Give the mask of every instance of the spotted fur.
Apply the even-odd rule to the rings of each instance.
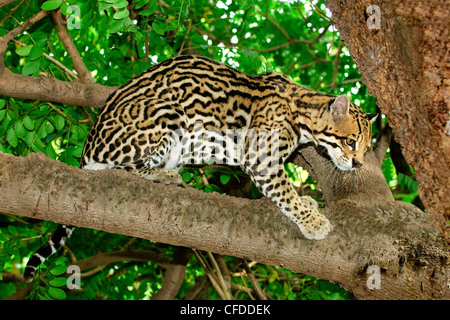
[[[305,237],[309,239],[322,239],[331,231],[331,225],[327,218],[318,212],[316,203],[311,197],[300,197],[291,184],[284,170],[283,162],[301,145],[312,142],[325,148],[336,167],[342,170],[355,170],[363,164],[365,151],[371,140],[371,119],[344,95],[338,97],[317,92],[303,87],[282,75],[273,73],[252,77],[218,62],[199,56],[181,56],[160,63],[125,84],[108,98],[95,126],[88,137],[82,156],[82,167],[94,170],[110,168],[124,169],[145,179],[169,183],[181,183],[177,170],[183,164],[200,163],[212,160],[218,163],[240,165],[264,195],[273,201],[286,216],[296,223]],[[46,258],[42,255],[35,263]],[[56,239],[51,243],[61,243]],[[66,226],[64,230],[73,230]]]

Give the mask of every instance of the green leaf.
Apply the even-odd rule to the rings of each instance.
[[[129,12],[130,13],[128,9],[124,9],[124,10],[117,11],[114,15],[114,19],[119,20],[121,20],[129,16]]]
[[[67,281],[68,280],[64,277],[58,277],[54,279],[49,281],[49,284],[54,287],[60,287],[66,285]]]
[[[38,137],[42,139],[44,139],[47,135],[46,129],[44,124],[41,124],[41,125],[38,131]]]
[[[18,144],[18,139],[16,135],[15,134],[14,129],[12,126],[7,132],[7,138],[9,145],[10,145],[15,148]]]
[[[30,131],[34,129],[34,122],[27,114],[23,119],[23,124],[27,130],[31,130]]]
[[[4,108],[6,104],[6,100],[4,99],[0,99],[0,109],[3,109]]]
[[[25,128],[21,122],[19,121],[17,121],[14,126],[14,131],[15,133],[18,138],[23,138],[26,134],[27,132]]]
[[[139,9],[145,6],[149,1],[150,0],[140,0],[139,2],[138,0],[135,6],[135,9]],[[156,1],[154,0],[152,0],[152,3]]]
[[[115,2],[113,6],[117,8],[123,8],[127,7],[129,3],[127,2],[129,1],[123,0],[121,1],[116,3]]]
[[[66,294],[62,289],[53,287],[49,287],[48,290],[48,294],[53,298],[59,300],[63,300],[67,298]]]
[[[35,135],[36,134],[35,131],[31,131],[27,132],[27,133],[23,139],[28,146],[31,146],[33,142]]]
[[[51,122],[50,121],[46,121],[45,128],[46,132],[49,134],[51,134],[55,129],[55,128]]]
[[[29,59],[31,60],[35,60],[39,59],[42,55],[44,51],[40,46],[36,46],[36,45],[32,47],[29,53]]]
[[[122,31],[125,25],[126,19],[122,19],[118,20],[116,19],[112,19],[108,27],[108,31],[111,33],[116,33]]]
[[[192,177],[192,173],[188,172],[184,172],[182,175],[183,180],[187,183],[191,180]]]
[[[78,146],[72,147],[71,148],[71,153],[73,157],[81,157],[82,155],[83,148],[84,147],[76,145]]]
[[[65,265],[60,265],[50,270],[50,273],[56,276],[58,276],[64,274],[66,272],[67,268]]]
[[[56,159],[57,157],[57,155],[54,149],[53,148],[51,143],[49,143],[46,147],[45,151],[46,150],[45,154],[52,159]]]
[[[56,115],[54,118],[54,122],[55,126],[58,131],[63,129],[65,124],[65,119],[64,117],[60,115]]]
[[[156,11],[156,7],[155,9],[147,9],[139,12],[139,15],[146,16],[148,16],[152,14]]]
[[[35,72],[39,70],[40,65],[39,61],[31,61],[27,63],[23,66],[22,73],[24,75],[31,75],[35,73]]]
[[[156,33],[160,35],[164,35],[167,30],[167,25],[164,21],[160,20],[155,20],[152,25],[153,28]]]
[[[18,232],[15,226],[11,225],[8,225],[8,233],[12,236],[14,236],[18,234]]]
[[[62,0],[51,0],[44,2],[41,7],[42,10],[48,11],[57,9],[62,3]]]
[[[226,173],[224,173],[220,175],[220,180],[222,184],[226,184],[230,181],[231,175]]]
[[[6,114],[6,110],[0,110],[0,121],[1,121],[5,118]]]
[[[34,46],[35,45],[29,45],[25,46],[16,48],[16,54],[20,56],[27,56],[29,55],[31,51]]]

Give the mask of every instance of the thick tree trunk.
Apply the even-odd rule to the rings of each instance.
[[[327,6],[331,9],[334,21],[357,66],[370,93],[377,98],[377,105],[387,117],[388,123],[393,130],[395,139],[402,147],[403,154],[408,162],[415,170],[415,174],[420,186],[420,198],[441,225],[450,217],[449,187],[450,183],[450,116],[448,103],[450,92],[448,51],[450,2],[446,0],[429,1],[421,0],[382,1],[354,0],[343,2],[339,0],[327,0]],[[375,8],[368,8],[372,5],[379,5]]]
[[[368,158],[365,185],[357,190],[368,188],[360,195],[343,198],[322,210],[335,227],[325,240],[315,241],[304,239],[296,226],[288,219],[267,199],[251,200],[165,185],[142,180],[124,171],[115,170],[91,171],[71,167],[38,154],[32,154],[24,158],[0,153],[0,211],[14,214],[143,238],[153,241],[203,250],[224,255],[230,255],[283,267],[291,270],[316,276],[339,284],[361,299],[450,299],[450,293],[447,288],[449,260],[448,250],[438,228],[417,208],[408,204],[392,200],[388,194],[372,194],[370,203],[364,198],[372,186],[372,165],[378,161],[374,156]],[[314,171],[320,173],[320,157],[311,147],[303,151],[306,161],[311,161]],[[379,290],[371,286],[373,274],[367,273],[372,267],[379,268]]]

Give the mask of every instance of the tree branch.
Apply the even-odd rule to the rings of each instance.
[[[104,103],[109,95],[111,93],[119,87],[107,87],[94,83],[88,84],[84,84],[77,82],[69,82],[56,79],[43,73],[38,77],[27,76],[16,74],[5,68],[0,76],[0,95],[26,99],[51,101],[58,103],[64,103],[82,106],[90,106],[99,108],[103,107]]]
[[[47,158],[41,154],[31,154],[25,158],[0,153],[0,211],[13,214],[148,239],[152,241],[208,251],[223,255],[230,255],[267,264],[278,266],[297,272],[309,274],[338,283],[348,290],[353,292],[357,298],[386,299],[414,298],[421,299],[450,299],[447,284],[449,260],[448,249],[439,234],[440,229],[436,228],[421,211],[408,204],[384,199],[375,193],[371,197],[379,200],[366,205],[350,196],[337,203],[332,203],[322,211],[332,222],[334,229],[326,239],[319,241],[305,240],[295,225],[288,219],[267,199],[254,200],[240,199],[214,193],[209,194],[196,190],[164,185],[142,180],[124,171],[116,170],[91,171],[78,169]],[[370,264],[381,267],[381,290],[368,290],[366,269]]]
[[[16,0],[0,0],[0,8],[9,4],[13,2],[14,1]]]
[[[35,15],[8,33],[2,38],[0,38],[4,43],[0,43],[0,56],[1,54],[2,56],[6,49],[6,44],[18,35],[40,20],[47,15],[48,11],[40,11]]]
[[[82,60],[80,55],[73,42],[66,27],[63,22],[63,18],[60,10],[57,11],[53,11],[50,13],[52,20],[54,26],[57,32],[59,38],[62,43],[72,59],[73,65],[75,69],[79,75],[81,82],[87,84],[95,82],[86,66]]]
[[[188,260],[192,252],[190,248],[178,247],[175,258],[174,263],[167,268],[165,276],[163,280],[161,289],[152,296],[152,300],[173,300],[177,294],[184,280],[186,267]]]

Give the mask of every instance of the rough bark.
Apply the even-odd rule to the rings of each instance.
[[[7,69],[2,69],[0,65],[0,95],[26,99],[41,100],[83,106],[90,106],[100,108],[102,107],[109,94],[113,92],[118,87],[107,87],[95,83],[85,84],[76,81],[72,82],[64,81],[56,79],[46,74],[42,74],[38,77],[26,76],[14,73]]]
[[[208,194],[195,190],[163,185],[142,180],[126,172],[117,170],[91,171],[70,167],[39,154],[32,154],[24,158],[0,153],[0,211],[8,213],[139,237],[153,241],[240,257],[286,268],[294,271],[312,275],[338,283],[361,299],[450,299],[447,283],[449,262],[448,251],[438,228],[430,221],[428,216],[413,206],[374,195],[372,201],[367,205],[356,197],[347,197],[322,210],[335,227],[326,240],[314,241],[304,239],[295,225],[281,214],[277,208],[267,199],[253,200],[241,199],[215,193]],[[367,284],[368,275],[366,271],[369,265],[377,265],[381,271],[381,289],[369,289]],[[369,169],[367,185],[371,188]]]
[[[358,68],[371,95],[377,97],[377,105],[387,117],[388,123],[393,130],[395,139],[402,147],[403,154],[408,162],[415,170],[415,174],[420,186],[420,196],[427,209],[431,211],[438,222],[442,224],[450,217],[450,204],[448,200],[450,180],[450,116],[448,103],[450,94],[449,83],[450,70],[448,58],[449,20],[450,3],[445,0],[432,1],[416,0],[384,1],[355,0],[343,2],[339,0],[327,0],[327,5],[332,11],[333,19]],[[378,5],[381,15],[380,28],[368,29],[367,22],[372,12],[366,12],[370,5]]]

